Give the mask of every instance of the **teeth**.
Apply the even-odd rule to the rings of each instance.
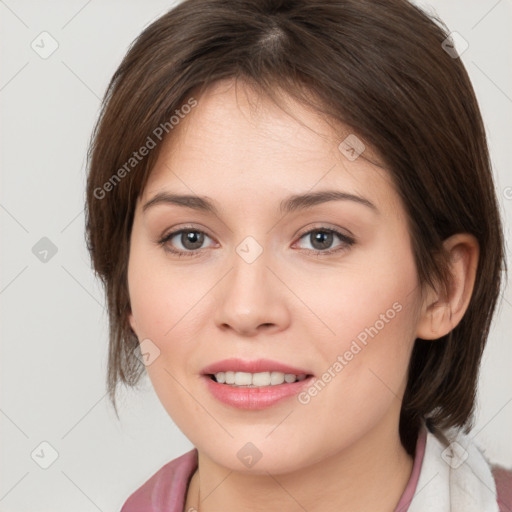
[[[252,385],[252,374],[243,372],[236,372],[235,375],[235,385]]]
[[[305,374],[296,375],[294,374],[285,374],[281,372],[264,372],[254,373],[226,371],[228,372],[219,372],[215,374],[215,378],[218,383],[223,383],[236,386],[257,387],[275,385],[279,385],[285,383],[292,383],[296,381],[301,381],[307,378]]]

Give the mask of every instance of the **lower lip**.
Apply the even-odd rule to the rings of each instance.
[[[306,378],[301,381],[297,381],[293,383],[286,383],[278,385],[251,388],[247,387],[237,387],[218,383],[208,376],[202,376],[206,381],[206,385],[211,394],[218,400],[223,403],[239,409],[248,409],[255,410],[264,409],[273,405],[285,399],[298,394],[304,387],[308,386],[313,378],[312,376]]]

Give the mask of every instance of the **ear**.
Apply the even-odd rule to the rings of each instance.
[[[479,243],[473,235],[462,233],[451,236],[442,243],[449,254],[449,267],[451,278],[444,291],[436,291],[429,287],[424,300],[417,328],[416,337],[423,339],[438,339],[446,335],[458,325],[467,309],[473,292],[479,255]]]

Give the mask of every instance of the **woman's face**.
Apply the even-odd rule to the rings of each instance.
[[[235,470],[280,473],[294,470],[348,449],[368,435],[397,432],[400,407],[421,306],[420,293],[405,212],[387,172],[369,162],[370,148],[346,148],[353,135],[339,148],[351,131],[336,132],[321,117],[289,99],[289,108],[301,123],[248,89],[222,81],[209,89],[171,131],[136,208],[131,239],[128,280],[132,312],[129,318],[146,354],[147,371],[158,396],[171,418],[198,449],[216,463]],[[235,385],[213,382],[211,375],[217,373],[220,381],[236,378]],[[190,200],[179,200],[171,196],[191,196]]]

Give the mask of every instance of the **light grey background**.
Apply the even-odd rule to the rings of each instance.
[[[127,392],[120,402],[121,423],[117,420],[106,399],[107,320],[101,287],[93,276],[84,242],[84,216],[85,152],[107,83],[133,39],[151,22],[173,6],[170,1],[82,0],[43,2],[23,0],[0,0],[1,54],[0,99],[3,119],[1,135],[2,181],[0,207],[2,269],[0,291],[2,321],[0,426],[2,430],[0,512],[117,511],[128,496],[165,463],[193,447],[175,426],[155,396],[148,379],[140,392]],[[485,118],[498,190],[509,240],[512,209],[511,137],[512,120],[512,0],[437,0],[421,3],[435,9],[453,31],[459,32],[470,46],[461,56],[471,76]],[[510,339],[512,296],[506,289],[483,360],[476,425],[472,434],[491,460],[512,467],[512,344]],[[34,40],[39,52],[51,50],[52,38],[59,44],[57,50],[45,60],[30,47]],[[58,459],[46,470],[38,464],[51,461],[51,449],[39,443],[46,441],[58,452]],[[46,236],[58,250],[54,256],[45,241],[38,242]],[[52,36],[39,36],[45,30]]]

